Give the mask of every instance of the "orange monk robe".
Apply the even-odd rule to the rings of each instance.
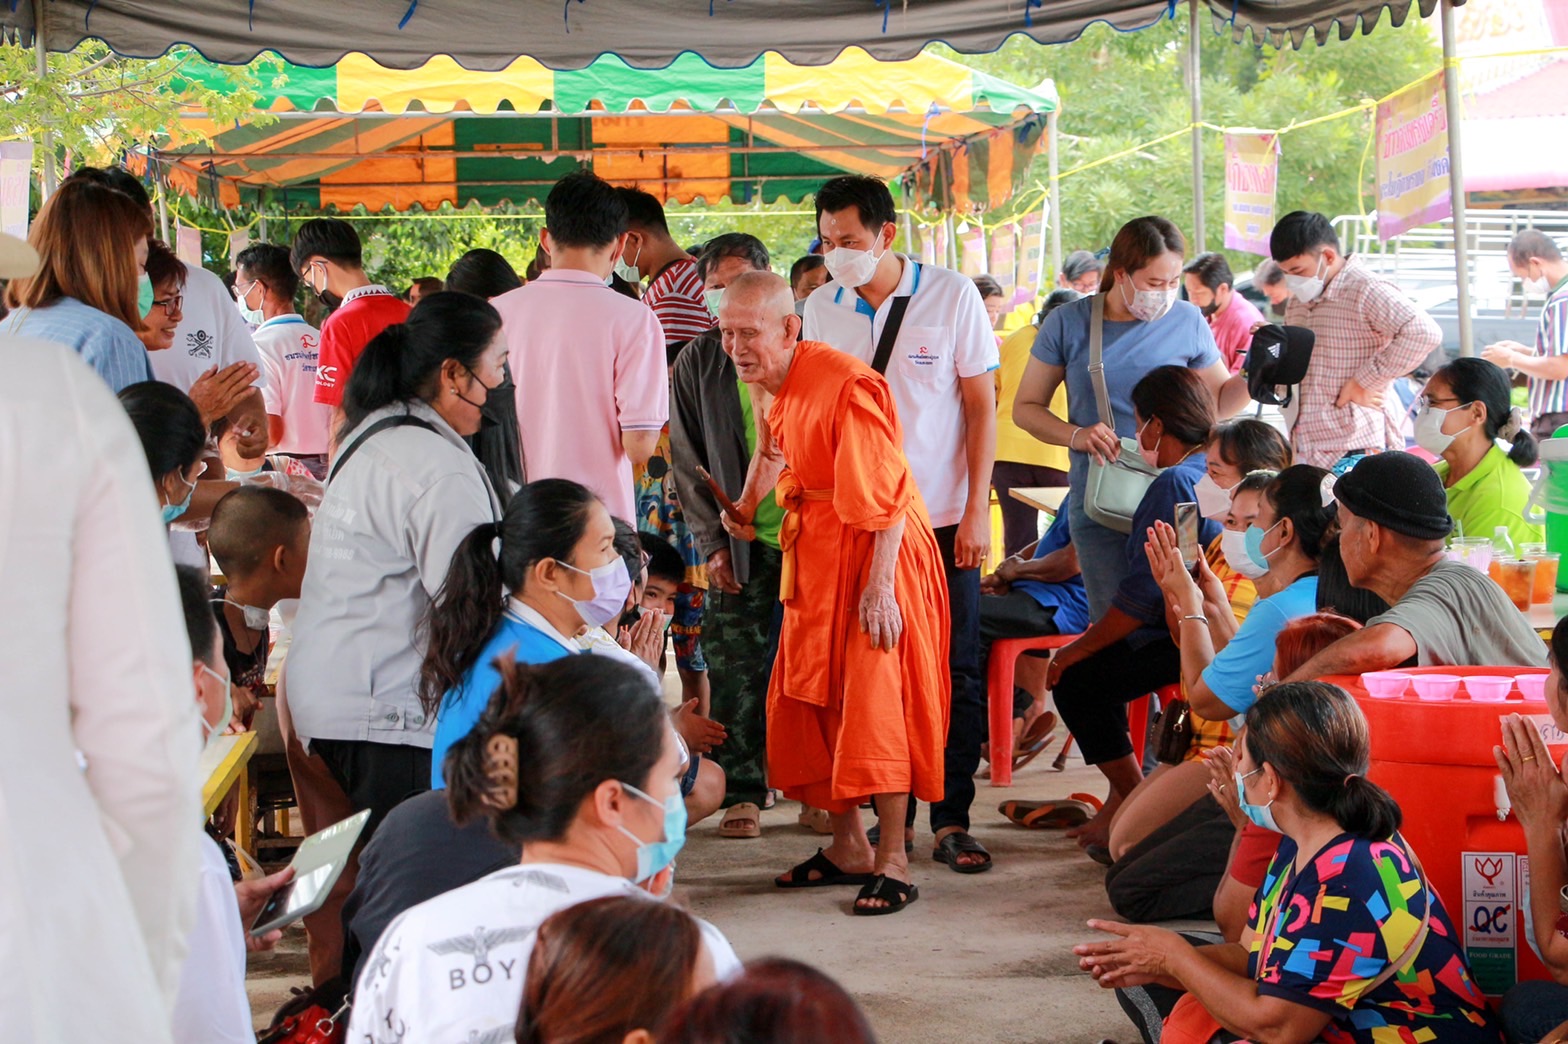
[[[910,792],[928,802],[943,798],[944,751],[950,702],[948,593],[937,543],[903,451],[903,437],[889,385],[867,365],[822,343],[802,342],[767,418],[786,464],[777,487],[776,498],[789,512],[782,535],[786,570],[783,625],[767,701],[768,780],[788,797],[835,813],[849,810],[870,794]],[[859,605],[869,577],[876,535],[903,518],[906,523],[896,565],[894,589],[904,629],[894,650],[875,649],[860,624]]]

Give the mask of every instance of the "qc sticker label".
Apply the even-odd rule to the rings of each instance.
[[[1461,855],[1464,905],[1463,926],[1465,945],[1477,985],[1488,995],[1499,995],[1515,984],[1518,904],[1516,854],[1512,852],[1466,852]]]

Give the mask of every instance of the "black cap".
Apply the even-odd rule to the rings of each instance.
[[[1315,333],[1307,328],[1266,323],[1254,332],[1244,368],[1250,395],[1255,401],[1272,405],[1288,405],[1292,397],[1291,387],[1300,383],[1306,374],[1315,341]],[[1275,389],[1282,386],[1286,389],[1282,399]]]
[[[1335,499],[1354,515],[1415,539],[1441,539],[1447,537],[1454,526],[1447,508],[1447,497],[1441,481],[1433,467],[1418,457],[1402,451],[1387,451],[1365,457],[1334,484]]]

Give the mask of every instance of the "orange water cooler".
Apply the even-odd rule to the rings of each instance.
[[[1342,686],[1356,698],[1369,721],[1371,740],[1370,778],[1390,792],[1403,808],[1403,834],[1414,848],[1464,942],[1477,981],[1487,995],[1500,995],[1517,981],[1550,978],[1526,939],[1528,860],[1524,832],[1511,812],[1499,818],[1499,804],[1507,811],[1507,798],[1491,749],[1501,741],[1500,719],[1515,712],[1525,715],[1542,734],[1556,761],[1568,750],[1568,736],[1556,729],[1543,700],[1525,699],[1514,685],[1504,702],[1479,702],[1462,685],[1451,700],[1436,702],[1420,699],[1413,686],[1396,698],[1373,698],[1359,675],[1323,679]],[[1477,676],[1545,675],[1545,669],[1490,667],[1413,668],[1401,673]]]

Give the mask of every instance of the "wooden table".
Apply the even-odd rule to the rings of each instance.
[[[235,841],[240,848],[250,852],[252,826],[250,812],[250,800],[247,766],[257,747],[257,733],[249,732],[221,736],[203,751],[199,764],[203,779],[202,795],[204,816],[210,817],[233,788],[239,787],[239,813],[236,818]]]
[[[1012,497],[1048,515],[1054,517],[1069,491],[1068,487],[1013,487],[1008,491]]]

